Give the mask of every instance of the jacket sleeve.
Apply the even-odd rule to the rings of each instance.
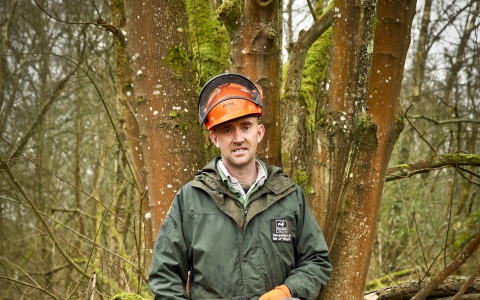
[[[300,206],[297,217],[298,231],[294,242],[296,261],[296,267],[290,273],[284,283],[291,291],[292,297],[315,300],[320,292],[326,285],[330,278],[332,270],[328,249],[323,234],[306,201],[305,195],[299,186],[296,191]]]
[[[149,277],[149,286],[154,295],[154,300],[163,299],[189,299],[186,290],[186,285],[188,274],[189,266],[188,262],[187,249],[183,233],[183,219],[181,207],[180,194],[177,194],[163,223],[162,224],[158,234],[152,258],[152,262]]]

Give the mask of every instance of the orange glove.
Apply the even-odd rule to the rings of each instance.
[[[275,288],[275,289],[268,292],[263,295],[258,299],[260,300],[281,300],[284,298],[291,298],[291,294],[289,288],[285,285],[281,285],[276,287]]]

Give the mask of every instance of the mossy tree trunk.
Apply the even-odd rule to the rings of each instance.
[[[346,5],[340,1],[335,4],[342,17],[336,19],[333,29],[332,47],[330,68],[326,84],[330,84],[330,89],[326,89],[326,101],[322,107],[328,119],[324,128],[319,133],[319,140],[316,157],[319,168],[315,168],[312,178],[312,186],[328,192],[311,195],[317,198],[312,201],[321,204],[317,213],[323,226],[326,238],[330,248],[334,271],[331,281],[321,295],[320,299],[362,299],[379,212],[385,175],[394,144],[403,128],[402,112],[399,102],[400,91],[406,55],[410,42],[410,32],[415,10],[416,1],[391,1],[381,0],[376,7],[365,5],[361,7]],[[374,42],[369,36],[374,29]],[[374,16],[377,22],[375,29],[373,26]],[[349,49],[349,43],[355,46]]]
[[[202,148],[204,141],[197,119],[196,82],[189,53],[188,40],[187,8],[184,1],[155,1],[149,0],[141,2],[125,0],[126,21],[125,34],[127,42],[127,56],[132,67],[132,84],[126,89],[135,96],[133,111],[138,123],[139,135],[130,138],[138,139],[138,148],[142,149],[138,159],[144,162],[149,202],[149,212],[143,211],[144,218],[151,217],[152,234],[147,242],[147,253],[150,255],[153,250],[149,245],[153,245],[159,228],[177,191],[202,167],[205,160]]]
[[[282,27],[282,0],[254,0],[250,1],[232,0],[226,0],[219,9],[219,13],[229,33],[231,41],[231,50],[230,55],[232,72],[243,74],[262,87],[265,97],[263,115],[263,123],[266,129],[266,135],[259,146],[258,151],[259,157],[271,164],[281,166],[281,157],[280,153],[281,143],[280,105],[281,71],[282,66],[281,57]]]
[[[117,30],[117,35],[114,39],[115,52],[117,95],[122,111],[122,115],[119,126],[125,141],[128,143],[131,160],[133,164],[133,175],[138,185],[136,196],[141,205],[143,229],[141,232],[144,237],[144,243],[145,249],[153,249],[153,244],[151,220],[149,213],[150,209],[148,199],[145,161],[142,159],[143,153],[139,124],[137,120],[137,102],[134,93],[132,82],[132,68],[126,47],[126,38],[122,32],[125,26],[126,18],[124,0],[119,0],[111,2],[111,11],[112,21]],[[147,254],[145,262],[145,266],[149,266],[151,256]]]

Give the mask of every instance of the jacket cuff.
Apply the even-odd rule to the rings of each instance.
[[[298,294],[294,287],[287,283],[284,283],[284,285],[286,285],[290,291],[291,297],[293,298],[306,299],[304,298],[300,298],[300,294],[299,296]]]

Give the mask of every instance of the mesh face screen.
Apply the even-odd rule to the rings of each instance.
[[[222,74],[216,77],[215,77],[205,84],[199,96],[198,104],[199,116],[199,122],[201,126],[204,123],[210,110],[217,104],[226,100],[235,98],[248,100],[260,106],[264,106],[261,99],[261,93],[256,85],[246,77],[238,74]],[[230,89],[226,88],[220,88],[223,86],[228,86],[229,82],[231,84]],[[223,90],[224,94],[221,94]]]

